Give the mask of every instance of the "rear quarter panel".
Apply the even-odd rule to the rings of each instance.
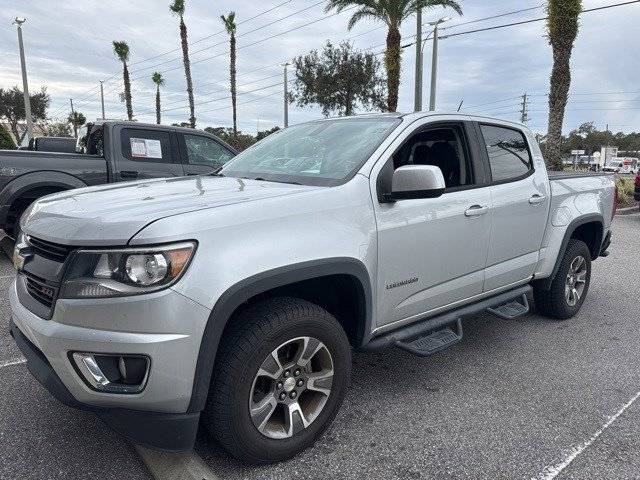
[[[552,274],[557,259],[561,252],[562,244],[567,229],[572,222],[581,218],[600,216],[603,222],[603,238],[611,227],[614,198],[615,184],[613,175],[552,176],[550,182],[552,199],[549,218],[542,244],[540,259],[537,266],[535,276],[537,278],[546,278]]]

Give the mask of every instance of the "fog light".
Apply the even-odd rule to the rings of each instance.
[[[140,393],[145,387],[149,372],[150,362],[149,357],[142,355],[120,355],[74,352],[71,356],[79,372],[90,388],[103,392],[114,393]]]

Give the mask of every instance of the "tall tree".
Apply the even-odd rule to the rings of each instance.
[[[401,38],[400,29],[402,22],[415,13],[420,9],[426,9],[441,6],[445,8],[450,7],[462,16],[462,10],[459,4],[453,0],[329,0],[325,9],[326,13],[335,9],[338,13],[351,6],[359,7],[349,20],[348,26],[349,30],[362,19],[370,18],[384,22],[387,27],[386,47],[384,60],[387,73],[387,88],[388,92],[387,107],[389,111],[397,111],[401,66]]]
[[[0,88],[0,117],[6,117],[9,123],[17,144],[21,144],[22,138],[18,129],[19,122],[25,120],[26,116],[25,111],[23,92],[16,86],[10,89],[4,89]],[[44,87],[39,92],[30,96],[30,102],[32,118],[35,120],[44,120],[46,117],[46,111],[50,103],[50,98]]]
[[[582,0],[548,0],[547,7],[548,18],[547,23],[548,37],[553,53],[553,64],[550,82],[548,127],[547,142],[547,162],[550,169],[562,170],[561,136],[564,117],[571,80],[570,60],[574,42],[578,32],[578,17],[582,9]]]
[[[236,39],[235,35],[236,33],[235,12],[231,11],[226,18],[223,14],[220,17],[230,38],[230,88],[232,104],[233,124],[233,128],[234,136],[237,136],[238,132],[237,128],[236,91]]]
[[[77,134],[78,128],[86,123],[86,119],[85,115],[80,112],[74,110],[74,111],[69,113],[68,117],[68,121],[72,126],[75,138],[77,138]]]
[[[295,74],[295,84],[290,100],[302,107],[312,104],[320,105],[325,116],[335,111],[340,115],[352,115],[358,104],[369,110],[378,108],[385,111],[385,82],[381,71],[381,64],[374,54],[355,51],[348,42],[344,42],[336,47],[328,40],[321,54],[313,49],[308,55],[298,57],[294,60]]]
[[[190,112],[190,117],[189,119],[191,128],[195,128],[196,120],[194,110],[194,101],[192,81],[188,48],[187,33],[187,28],[184,20],[185,4],[184,0],[175,0],[170,4],[169,8],[171,12],[179,16],[180,20],[180,33],[184,67],[186,80]]]
[[[133,115],[131,91],[130,77],[127,64],[129,57],[130,50],[128,44],[123,41],[113,41],[113,46],[114,52],[118,59],[123,63],[123,67],[124,94],[128,120],[133,120]]]
[[[152,80],[156,87],[156,97],[155,101],[156,105],[156,123],[159,124],[161,123],[161,110],[160,87],[165,85],[165,81],[161,73],[156,71],[152,75]]]

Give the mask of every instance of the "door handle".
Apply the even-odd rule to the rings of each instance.
[[[480,216],[485,214],[489,211],[489,207],[487,206],[478,205],[474,205],[470,207],[464,213],[466,217],[475,217]]]
[[[535,194],[530,197],[529,202],[532,205],[537,205],[542,203],[545,201],[546,197],[543,196],[538,194]]]
[[[125,179],[133,179],[138,178],[139,174],[139,172],[137,171],[121,171],[120,174],[121,178]]]

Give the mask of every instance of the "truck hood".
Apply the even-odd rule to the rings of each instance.
[[[245,179],[207,176],[194,176],[98,186],[68,191],[44,197],[35,202],[22,218],[22,229],[26,234],[60,244],[87,246],[104,245],[123,245],[139,231],[153,221],[170,216],[203,209],[214,208],[233,204],[258,201],[262,199],[299,193],[319,188],[314,187]]]

